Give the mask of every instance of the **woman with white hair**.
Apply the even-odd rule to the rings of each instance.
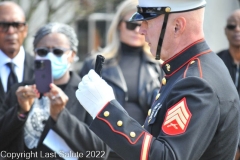
[[[118,7],[116,14],[111,23],[107,36],[107,45],[101,52],[97,53],[102,55],[106,58],[101,73],[102,78],[112,87],[116,98],[128,113],[132,117],[141,124],[143,124],[149,109],[160,87],[160,81],[162,74],[160,67],[160,63],[153,58],[149,51],[149,47],[145,41],[145,37],[138,33],[141,24],[137,22],[134,23],[128,22],[132,14],[136,12],[137,0],[124,0]],[[85,60],[83,67],[80,72],[80,78],[87,74],[89,70],[94,68],[94,66],[96,55],[93,55]],[[111,151],[109,159],[122,159]]]
[[[92,120],[85,110],[78,101],[75,96],[75,92],[81,79],[77,74],[69,70],[70,65],[74,62],[74,57],[77,52],[77,48],[78,42],[76,34],[70,26],[59,23],[50,23],[40,28],[36,34],[33,42],[35,55],[36,59],[49,59],[51,62],[53,81],[50,85],[50,91],[41,95],[34,84],[34,80],[20,83],[12,87],[7,97],[4,106],[0,108],[0,112],[4,114],[0,121],[0,150],[13,153],[26,153],[19,158],[21,159],[67,159],[71,157],[77,159],[106,159],[107,155],[107,147],[94,133],[90,131],[88,125]],[[95,152],[95,157],[91,157],[93,153],[89,152]],[[30,157],[26,157],[29,153],[33,153]],[[15,158],[11,157],[5,157],[8,158]]]

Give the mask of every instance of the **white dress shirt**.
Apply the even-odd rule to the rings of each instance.
[[[15,64],[15,65],[14,69],[18,80],[18,82],[22,82],[23,78],[24,68],[25,52],[23,47],[21,45],[19,53],[12,59],[7,56],[0,50],[0,77],[3,87],[3,88],[5,92],[7,91],[7,87],[8,77],[10,73],[10,69],[9,68],[6,64],[6,63],[11,62]]]

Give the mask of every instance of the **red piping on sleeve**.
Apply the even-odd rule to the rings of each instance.
[[[125,134],[121,132],[114,129],[110,122],[109,122],[105,119],[98,116],[100,115],[97,115],[97,118],[102,121],[103,121],[109,126],[112,131],[118,134],[123,136],[124,137],[128,140],[130,144],[135,144],[141,137],[145,132],[144,131],[137,137],[135,141],[131,141],[131,139]],[[108,103],[107,103],[105,107],[102,107],[104,108],[100,111],[102,112],[102,110],[106,107]]]

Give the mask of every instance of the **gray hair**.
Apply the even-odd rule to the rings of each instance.
[[[54,23],[49,23],[45,25],[39,29],[34,37],[33,45],[35,49],[39,41],[45,36],[51,33],[61,33],[65,35],[68,39],[69,40],[71,49],[77,53],[78,48],[78,41],[77,36],[73,28],[68,25],[62,23],[52,22]]]

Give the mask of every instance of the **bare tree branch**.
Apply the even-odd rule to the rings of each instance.
[[[26,14],[26,21],[28,22],[31,18],[34,12],[35,12],[39,5],[42,1],[40,0],[31,0],[30,2],[30,6],[28,12]]]

